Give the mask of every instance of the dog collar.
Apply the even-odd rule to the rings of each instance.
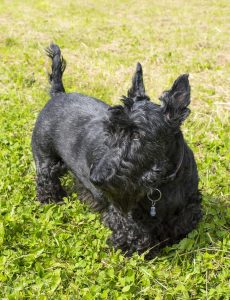
[[[181,132],[178,133],[179,137],[179,146],[181,150],[181,153],[179,161],[176,168],[175,172],[174,172],[168,176],[163,179],[163,182],[171,181],[174,180],[180,169],[181,168],[184,157],[185,149],[185,145],[183,136]]]

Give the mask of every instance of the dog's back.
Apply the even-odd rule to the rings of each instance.
[[[52,60],[52,72],[49,76],[49,80],[51,84],[50,94],[51,98],[42,110],[39,115],[34,128],[32,138],[32,145],[35,162],[41,158],[41,156],[52,157],[56,156],[58,161],[60,157],[67,165],[71,165],[71,161],[74,159],[78,159],[82,152],[86,153],[84,143],[85,137],[91,136],[92,143],[96,138],[97,142],[100,138],[103,142],[104,137],[103,120],[109,107],[108,105],[98,99],[77,93],[65,93],[65,89],[62,80],[63,73],[65,69],[66,64],[57,45],[51,44],[49,48],[46,49],[47,54]],[[75,157],[70,155],[73,145],[75,145]],[[85,157],[80,157],[83,162]],[[84,151],[80,151],[83,147]]]

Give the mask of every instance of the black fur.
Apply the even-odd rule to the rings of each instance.
[[[45,49],[47,56],[52,59],[52,70],[51,74],[48,74],[49,80],[51,84],[50,96],[54,96],[56,94],[60,93],[64,93],[65,91],[62,81],[62,77],[63,73],[65,70],[66,66],[66,62],[62,56],[61,53],[60,49],[57,45],[53,44],[49,45],[51,46]]]
[[[110,241],[115,248],[120,248],[129,255],[136,251],[142,253],[149,249],[147,258],[151,258],[161,247],[177,242],[193,229],[201,218],[201,196],[198,189],[198,175],[193,153],[184,141],[180,126],[190,112],[188,108],[190,101],[190,87],[187,74],[181,75],[174,83],[171,89],[163,93],[161,97],[162,105],[151,102],[145,91],[141,64],[138,63],[128,95],[122,98],[123,105],[110,106],[97,99],[77,93],[66,94],[62,82],[62,77],[65,67],[65,62],[57,45],[51,45],[47,53],[52,60],[51,89],[51,99],[40,113],[33,132],[32,145],[37,174],[37,197],[42,203],[59,202],[65,194],[60,182],[60,177],[69,169],[83,188],[84,193],[83,200],[89,200],[97,210],[101,211],[103,221],[112,231]],[[156,215],[150,213],[155,205]]]

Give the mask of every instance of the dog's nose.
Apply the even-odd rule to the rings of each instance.
[[[90,181],[96,186],[100,186],[104,183],[104,179],[102,177],[96,176],[92,176],[91,174],[90,179]]]

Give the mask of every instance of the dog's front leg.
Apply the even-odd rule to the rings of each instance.
[[[135,252],[140,254],[144,252],[150,245],[151,239],[150,234],[134,221],[131,213],[129,213],[125,216],[117,209],[111,204],[103,215],[103,221],[112,231],[112,235],[107,239],[108,244],[112,244],[115,249],[121,249],[127,256],[131,256]]]
[[[183,238],[190,232],[195,228],[199,221],[202,217],[201,203],[197,202],[198,203],[191,203],[185,208],[181,212],[176,218],[171,221],[170,227],[172,228],[171,235],[173,240],[172,241],[173,243],[178,241],[182,238]]]

